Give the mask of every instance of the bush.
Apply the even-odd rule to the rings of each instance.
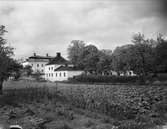
[[[139,78],[135,76],[110,76],[94,75],[83,75],[85,74],[77,76],[76,76],[72,78],[69,78],[69,81],[74,82],[81,82],[96,83],[135,83]]]

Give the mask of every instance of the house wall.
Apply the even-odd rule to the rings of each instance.
[[[52,64],[54,65],[46,65],[45,68],[45,80],[53,81],[57,81],[54,79],[58,77],[58,74],[56,77],[56,74],[54,70],[61,66],[62,65],[58,65]]]
[[[56,77],[54,70],[62,65],[58,65],[52,64],[54,65],[46,65],[45,68],[45,80],[55,81],[54,80],[55,75]]]
[[[32,66],[32,69],[34,73],[38,71],[42,73],[46,72],[45,71],[45,65],[49,62],[29,62],[30,66]]]
[[[46,73],[45,74],[45,79],[53,82],[56,81],[64,81],[68,80],[68,78],[79,75],[83,73],[83,71],[52,71],[54,72]]]

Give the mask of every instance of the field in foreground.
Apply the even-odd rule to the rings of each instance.
[[[1,104],[0,121],[5,120],[4,122],[11,123],[9,122],[17,121],[25,127],[28,125],[29,128],[41,128],[52,129],[50,128],[59,129],[125,129],[158,129],[157,125],[162,125],[166,123],[167,119],[167,86],[138,86],[116,85],[85,85],[53,83],[22,82],[7,82],[5,85],[4,94],[1,98]]]

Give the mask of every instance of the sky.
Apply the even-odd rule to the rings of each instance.
[[[15,48],[15,58],[25,58],[32,55],[35,51],[39,55],[44,55],[47,53],[52,56],[55,56],[57,52],[61,52],[64,57],[67,57],[67,49],[70,44],[71,40],[82,40],[89,44],[96,45],[100,49],[109,49],[114,50],[118,46],[119,46],[131,43],[132,37],[134,34],[139,32],[145,34],[146,37],[152,37],[154,38],[160,33],[167,37],[167,4],[166,0],[81,0],[36,0],[32,1],[28,0],[27,1],[19,0],[9,0],[5,1],[1,0],[0,3],[0,25],[5,25],[8,32],[5,36],[9,44]]]

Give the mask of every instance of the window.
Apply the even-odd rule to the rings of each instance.
[[[65,78],[66,74],[64,71],[64,76]]]
[[[59,73],[60,78],[61,77],[61,73]]]
[[[48,77],[48,74],[46,74],[46,77]]]
[[[44,72],[43,68],[41,71]]]
[[[57,73],[55,75],[57,78]]]
[[[33,67],[33,64],[32,65]]]
[[[43,67],[43,64],[41,64],[41,67]]]
[[[52,76],[53,78],[53,73],[51,74]]]
[[[49,76],[50,78],[50,74],[49,72]]]
[[[49,69],[50,71],[50,66]]]
[[[50,68],[53,70],[53,67]]]
[[[39,67],[39,64],[37,64],[37,67]]]

